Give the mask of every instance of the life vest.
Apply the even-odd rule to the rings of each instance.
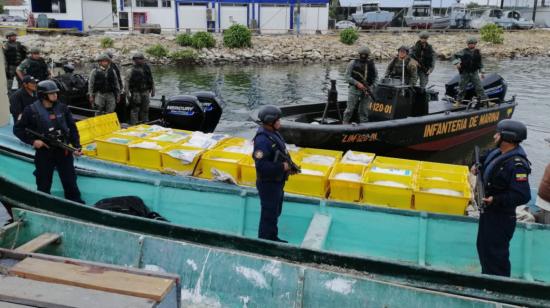
[[[435,56],[435,52],[430,44],[426,44],[426,47],[422,47],[424,46],[419,42],[417,42],[414,47],[411,54],[411,57],[418,61],[421,66],[422,71],[426,72],[430,69],[432,68],[433,61]]]
[[[473,51],[468,48],[465,48],[461,57],[460,73],[473,73],[481,69],[481,60],[482,62],[481,54],[479,50],[480,49],[474,49]]]
[[[37,124],[38,132],[44,135],[48,135],[53,131],[60,129],[62,134],[66,141],[68,138],[70,133],[65,115],[66,115],[67,107],[63,104],[56,102],[53,106],[53,112],[51,113],[45,108],[40,100],[36,100],[31,106],[33,113],[37,118]],[[55,115],[55,121],[51,120],[51,115]]]
[[[365,61],[355,60],[354,59],[351,73],[351,77],[355,80],[361,83],[366,84],[370,86],[373,85],[377,77],[376,68],[373,61],[369,60]],[[366,77],[365,74],[365,67],[366,69]]]
[[[153,80],[151,71],[148,65],[144,64],[143,66],[138,66],[136,65],[132,68],[129,80],[129,88],[131,92],[142,92],[149,91],[153,89]]]
[[[45,61],[41,58],[37,60],[31,59],[33,58],[28,58],[29,64],[29,66],[26,71],[26,75],[28,75],[32,76],[38,80],[39,81],[45,80],[48,79],[48,66]]]
[[[116,78],[114,70],[110,66],[108,69],[104,70],[97,68],[94,76],[93,93],[99,92],[102,93],[114,93],[115,89],[114,84],[118,82]]]
[[[4,45],[4,54],[6,59],[7,65],[13,66],[17,66],[18,65],[25,59],[26,55],[26,48],[19,42],[12,43],[7,41]]]
[[[510,160],[515,159],[519,160],[527,170],[529,175],[531,171],[529,162],[523,149],[519,146],[514,149],[506,153],[501,155],[500,149],[497,148],[490,152],[483,163],[484,168],[483,171],[483,184],[486,189],[494,189],[499,190],[504,188],[496,187],[492,187],[492,183],[499,169]]]
[[[402,78],[402,74],[403,66],[402,61],[401,59],[400,61],[398,57],[395,57],[390,64],[390,77],[400,79]],[[405,73],[405,82],[407,85],[410,78],[410,73],[408,69],[411,59],[410,57],[406,57],[404,61],[405,61],[404,65]]]

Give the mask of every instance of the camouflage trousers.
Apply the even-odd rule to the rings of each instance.
[[[424,72],[419,69],[417,73],[418,75],[419,85],[421,88],[425,88],[429,81],[429,74],[428,74]]]
[[[371,100],[369,96],[364,93],[356,90],[354,86],[349,88],[347,106],[344,112],[343,119],[343,124],[349,124],[356,110],[357,110],[360,123],[368,122],[368,105]]]
[[[148,91],[145,92],[131,92],[129,97],[130,117],[130,124],[133,125],[137,124],[139,122],[149,122],[149,112],[150,98],[149,100],[150,92]]]
[[[471,82],[475,89],[476,95],[480,101],[488,98],[484,91],[478,71],[471,73],[461,73],[460,76],[459,91],[457,99],[458,101],[462,101],[464,98],[466,90],[466,86]]]
[[[94,106],[96,110],[101,111],[107,113],[111,113],[115,111],[116,105],[116,98],[114,94],[112,93],[104,93],[96,92],[94,95]]]

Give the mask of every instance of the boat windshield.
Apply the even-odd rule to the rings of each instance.
[[[413,8],[412,16],[417,17],[427,17],[431,16],[431,11],[429,7],[415,7],[417,8]]]
[[[378,5],[376,4],[363,4],[362,8],[363,10],[363,12],[369,12],[378,11]]]
[[[503,16],[503,12],[500,10],[492,10],[489,15],[489,17],[493,17],[500,18]]]

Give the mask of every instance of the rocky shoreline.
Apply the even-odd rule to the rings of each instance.
[[[393,32],[382,32],[378,33],[361,33],[358,41],[352,46],[340,43],[338,34],[296,36],[292,35],[263,35],[253,36],[253,47],[244,49],[231,49],[223,47],[221,35],[215,35],[218,48],[195,50],[197,56],[192,62],[196,64],[257,63],[322,62],[347,61],[355,56],[358,48],[364,45],[369,46],[375,59],[386,60],[394,56],[399,45],[412,45],[417,39],[417,33]],[[192,48],[177,46],[174,35],[138,34],[110,34],[94,35],[80,37],[64,35],[50,36],[27,35],[19,38],[27,47],[41,47],[46,58],[58,63],[71,62],[75,64],[85,64],[92,61],[96,55],[109,50],[115,55],[115,60],[123,64],[130,64],[132,52],[143,51],[151,45],[160,44],[166,47],[170,52]],[[511,58],[537,56],[550,56],[550,31],[542,30],[506,32],[504,44],[498,45],[481,42],[479,45],[485,57],[504,58]],[[454,52],[464,47],[466,38],[473,34],[467,33],[435,33],[429,38],[440,60],[448,60]],[[155,58],[145,53],[151,63],[164,65],[178,63],[169,57]],[[110,37],[115,41],[112,48],[101,48],[100,40],[106,36]]]

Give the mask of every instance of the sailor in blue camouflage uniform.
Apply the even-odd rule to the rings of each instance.
[[[268,105],[260,109],[258,114],[258,118],[261,125],[258,129],[254,139],[254,145],[253,156],[255,163],[257,179],[256,183],[261,203],[261,211],[258,234],[258,238],[287,243],[278,237],[278,219],[282,211],[284,193],[283,189],[286,181],[291,173],[291,163],[286,159],[290,159],[283,137],[279,133],[281,112],[278,107]]]
[[[516,223],[516,207],[527,203],[531,198],[528,177],[531,171],[529,162],[526,153],[519,144],[527,138],[527,128],[523,123],[512,120],[501,120],[497,126],[497,132],[494,137],[497,148],[480,158],[482,165],[479,171],[473,167],[473,173],[481,172],[485,191],[484,202],[485,206],[480,216],[477,241],[477,248],[483,274],[489,274],[509,277],[511,273],[511,267],[509,259],[509,244],[514,234]]]

